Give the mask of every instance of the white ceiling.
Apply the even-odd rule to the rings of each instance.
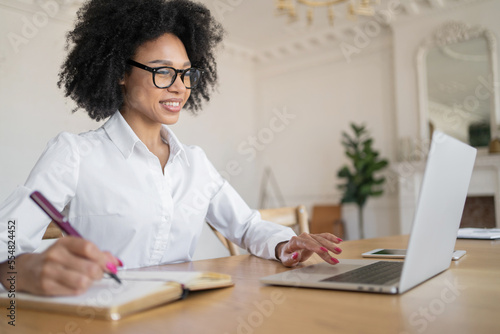
[[[379,0],[380,4],[374,6],[376,12],[389,13],[390,16],[378,16],[376,20],[374,17],[359,16],[354,21],[348,18],[347,11],[347,3],[342,3],[334,6],[335,12],[335,22],[333,26],[329,25],[326,8],[317,8],[314,12],[314,21],[311,25],[307,25],[306,11],[303,6],[297,6],[299,20],[290,24],[288,17],[282,15],[278,16],[275,7],[275,0],[198,0],[206,5],[225,28],[227,32],[227,39],[230,43],[235,44],[260,52],[288,42],[301,40],[316,35],[323,35],[327,32],[338,42],[342,40],[352,41],[354,27],[363,27],[369,21],[383,23],[382,17],[390,17],[391,22],[402,18],[420,15],[426,15],[432,12],[446,10],[468,3],[482,0]]]
[[[326,8],[317,8],[314,12],[314,21],[312,25],[307,24],[305,8],[299,5],[297,9],[299,19],[291,24],[286,16],[278,16],[275,7],[275,0],[193,0],[205,4],[227,31],[226,41],[230,43],[253,51],[257,53],[273,49],[280,45],[290,44],[316,36],[326,36],[329,44],[345,40],[352,41],[354,27],[363,27],[368,21],[383,22],[372,17],[358,16],[357,21],[350,20],[347,16],[347,3],[342,3],[334,6],[336,19],[333,27],[328,22]],[[468,3],[482,0],[379,0],[380,4],[374,6],[377,12],[390,13],[392,21],[407,17],[419,15],[425,15],[431,12],[445,10]],[[59,14],[61,19],[73,21],[77,10],[85,0],[55,0],[60,4],[61,10]],[[40,10],[39,4],[47,0],[0,0],[0,4],[26,10]],[[398,13],[393,13],[396,6]],[[361,0],[349,0],[355,2]]]
[[[231,43],[240,45],[257,51],[261,51],[287,41],[297,39],[327,30],[334,32],[342,31],[347,26],[352,26],[357,23],[346,18],[346,4],[340,4],[335,6],[336,12],[336,21],[333,27],[329,25],[327,17],[327,11],[322,8],[315,9],[314,20],[313,24],[308,25],[304,8],[302,6],[298,7],[298,20],[292,23],[286,15],[278,15],[274,0],[234,0],[231,2],[238,2],[238,6],[216,7],[217,1],[204,0],[203,2],[209,7],[219,21],[226,29],[228,34],[227,37]],[[229,3],[232,1],[225,1]]]

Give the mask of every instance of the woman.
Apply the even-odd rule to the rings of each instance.
[[[330,253],[338,254],[342,251],[336,245],[342,240],[330,234],[303,234],[297,237],[290,229],[262,221],[257,211],[250,209],[232,187],[220,176],[199,147],[183,145],[166,125],[176,124],[183,107],[197,113],[203,100],[209,100],[210,93],[217,80],[214,48],[222,39],[222,30],[205,7],[186,0],[92,0],[80,10],[75,29],[69,35],[70,53],[62,67],[59,84],[71,98],[95,120],[110,118],[100,129],[77,135],[62,133],[50,141],[24,186],[18,188],[0,207],[1,224],[6,224],[8,218],[17,218],[16,252],[17,290],[44,295],[66,295],[82,293],[105,272],[116,272],[116,266],[137,267],[191,260],[203,225],[207,221],[232,241],[260,257],[279,260],[286,266],[295,266],[317,252],[327,263],[339,263]],[[31,253],[38,245],[49,220],[27,197],[34,190],[39,190],[60,210],[69,205],[69,219],[86,240],[69,237],[62,238],[40,255]],[[1,253],[0,275],[2,283],[7,287],[8,256]],[[0,233],[1,252],[7,248],[7,233]],[[0,231],[8,230],[0,225]]]

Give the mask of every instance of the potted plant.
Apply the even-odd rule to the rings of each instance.
[[[351,166],[345,165],[338,171],[337,176],[347,181],[337,187],[343,191],[342,203],[356,203],[358,208],[358,218],[360,238],[364,239],[364,228],[363,209],[369,197],[379,196],[383,194],[382,185],[385,181],[385,177],[376,177],[375,174],[383,169],[388,165],[388,161],[379,157],[379,152],[372,147],[373,141],[366,129],[365,125],[358,126],[351,122],[351,127],[355,136],[351,136],[345,132],[342,133],[342,144],[345,148],[345,153],[351,161]]]

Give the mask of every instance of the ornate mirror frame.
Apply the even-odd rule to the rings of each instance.
[[[417,71],[418,83],[419,115],[420,136],[423,141],[429,140],[430,136],[428,123],[429,117],[429,110],[427,80],[427,66],[426,62],[427,56],[430,50],[435,47],[448,45],[457,43],[480,37],[485,37],[488,49],[490,68],[492,72],[488,84],[493,88],[493,92],[491,100],[490,122],[491,128],[491,138],[500,137],[500,105],[498,73],[498,63],[497,42],[493,32],[476,25],[472,26],[459,21],[449,21],[436,30],[433,36],[426,39],[420,46],[417,53]]]

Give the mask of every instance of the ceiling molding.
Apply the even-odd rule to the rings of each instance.
[[[418,4],[417,4],[415,0],[402,0],[401,3],[401,5],[407,15],[411,15],[411,16],[420,14],[420,8]]]
[[[427,0],[429,3],[431,7],[436,8],[444,8],[445,6],[445,0]]]
[[[354,39],[360,34],[366,35],[363,31],[364,25],[344,29],[341,34],[332,28],[310,34],[298,38],[292,39],[276,45],[258,50],[255,50],[242,45],[228,41],[224,41],[224,53],[239,60],[252,62],[261,65],[303,56],[313,56],[319,53],[339,50],[341,43],[355,43]],[[370,41],[376,41],[380,37],[391,33],[389,27],[380,24],[376,36],[370,37]]]
[[[234,60],[246,62],[254,62],[256,54],[254,50],[228,41],[224,41],[220,52],[224,56],[229,57]]]
[[[395,24],[406,21],[418,19],[420,17],[442,14],[443,11],[448,11],[462,8],[467,6],[484,2],[497,1],[495,0],[392,0],[395,1],[400,1],[403,9],[403,15],[398,15],[398,18],[391,23]]]
[[[303,55],[287,58],[285,62],[281,59],[268,60],[264,63],[258,64],[257,71],[260,78],[267,78],[277,76],[285,73],[289,73],[295,69],[313,66],[322,66],[330,64],[343,62],[347,67],[366,57],[376,53],[385,52],[389,51],[392,57],[392,34],[385,34],[379,38],[358,54],[353,59],[353,61],[348,61],[339,46],[320,52],[313,52]]]
[[[290,27],[296,37],[277,43],[273,43],[269,46],[257,49],[253,49],[240,43],[226,42],[226,47],[232,56],[261,65],[269,64],[301,56],[310,56],[320,52],[328,52],[337,50],[341,47],[342,43],[354,46],[357,38],[361,35],[367,35],[370,43],[379,39],[392,29],[394,23],[400,20],[412,19],[434,13],[465,6],[470,4],[491,0],[384,0],[376,11],[378,15],[373,18],[341,27],[329,27],[322,30],[307,32],[302,31],[298,28]],[[367,50],[362,53],[371,52]]]

